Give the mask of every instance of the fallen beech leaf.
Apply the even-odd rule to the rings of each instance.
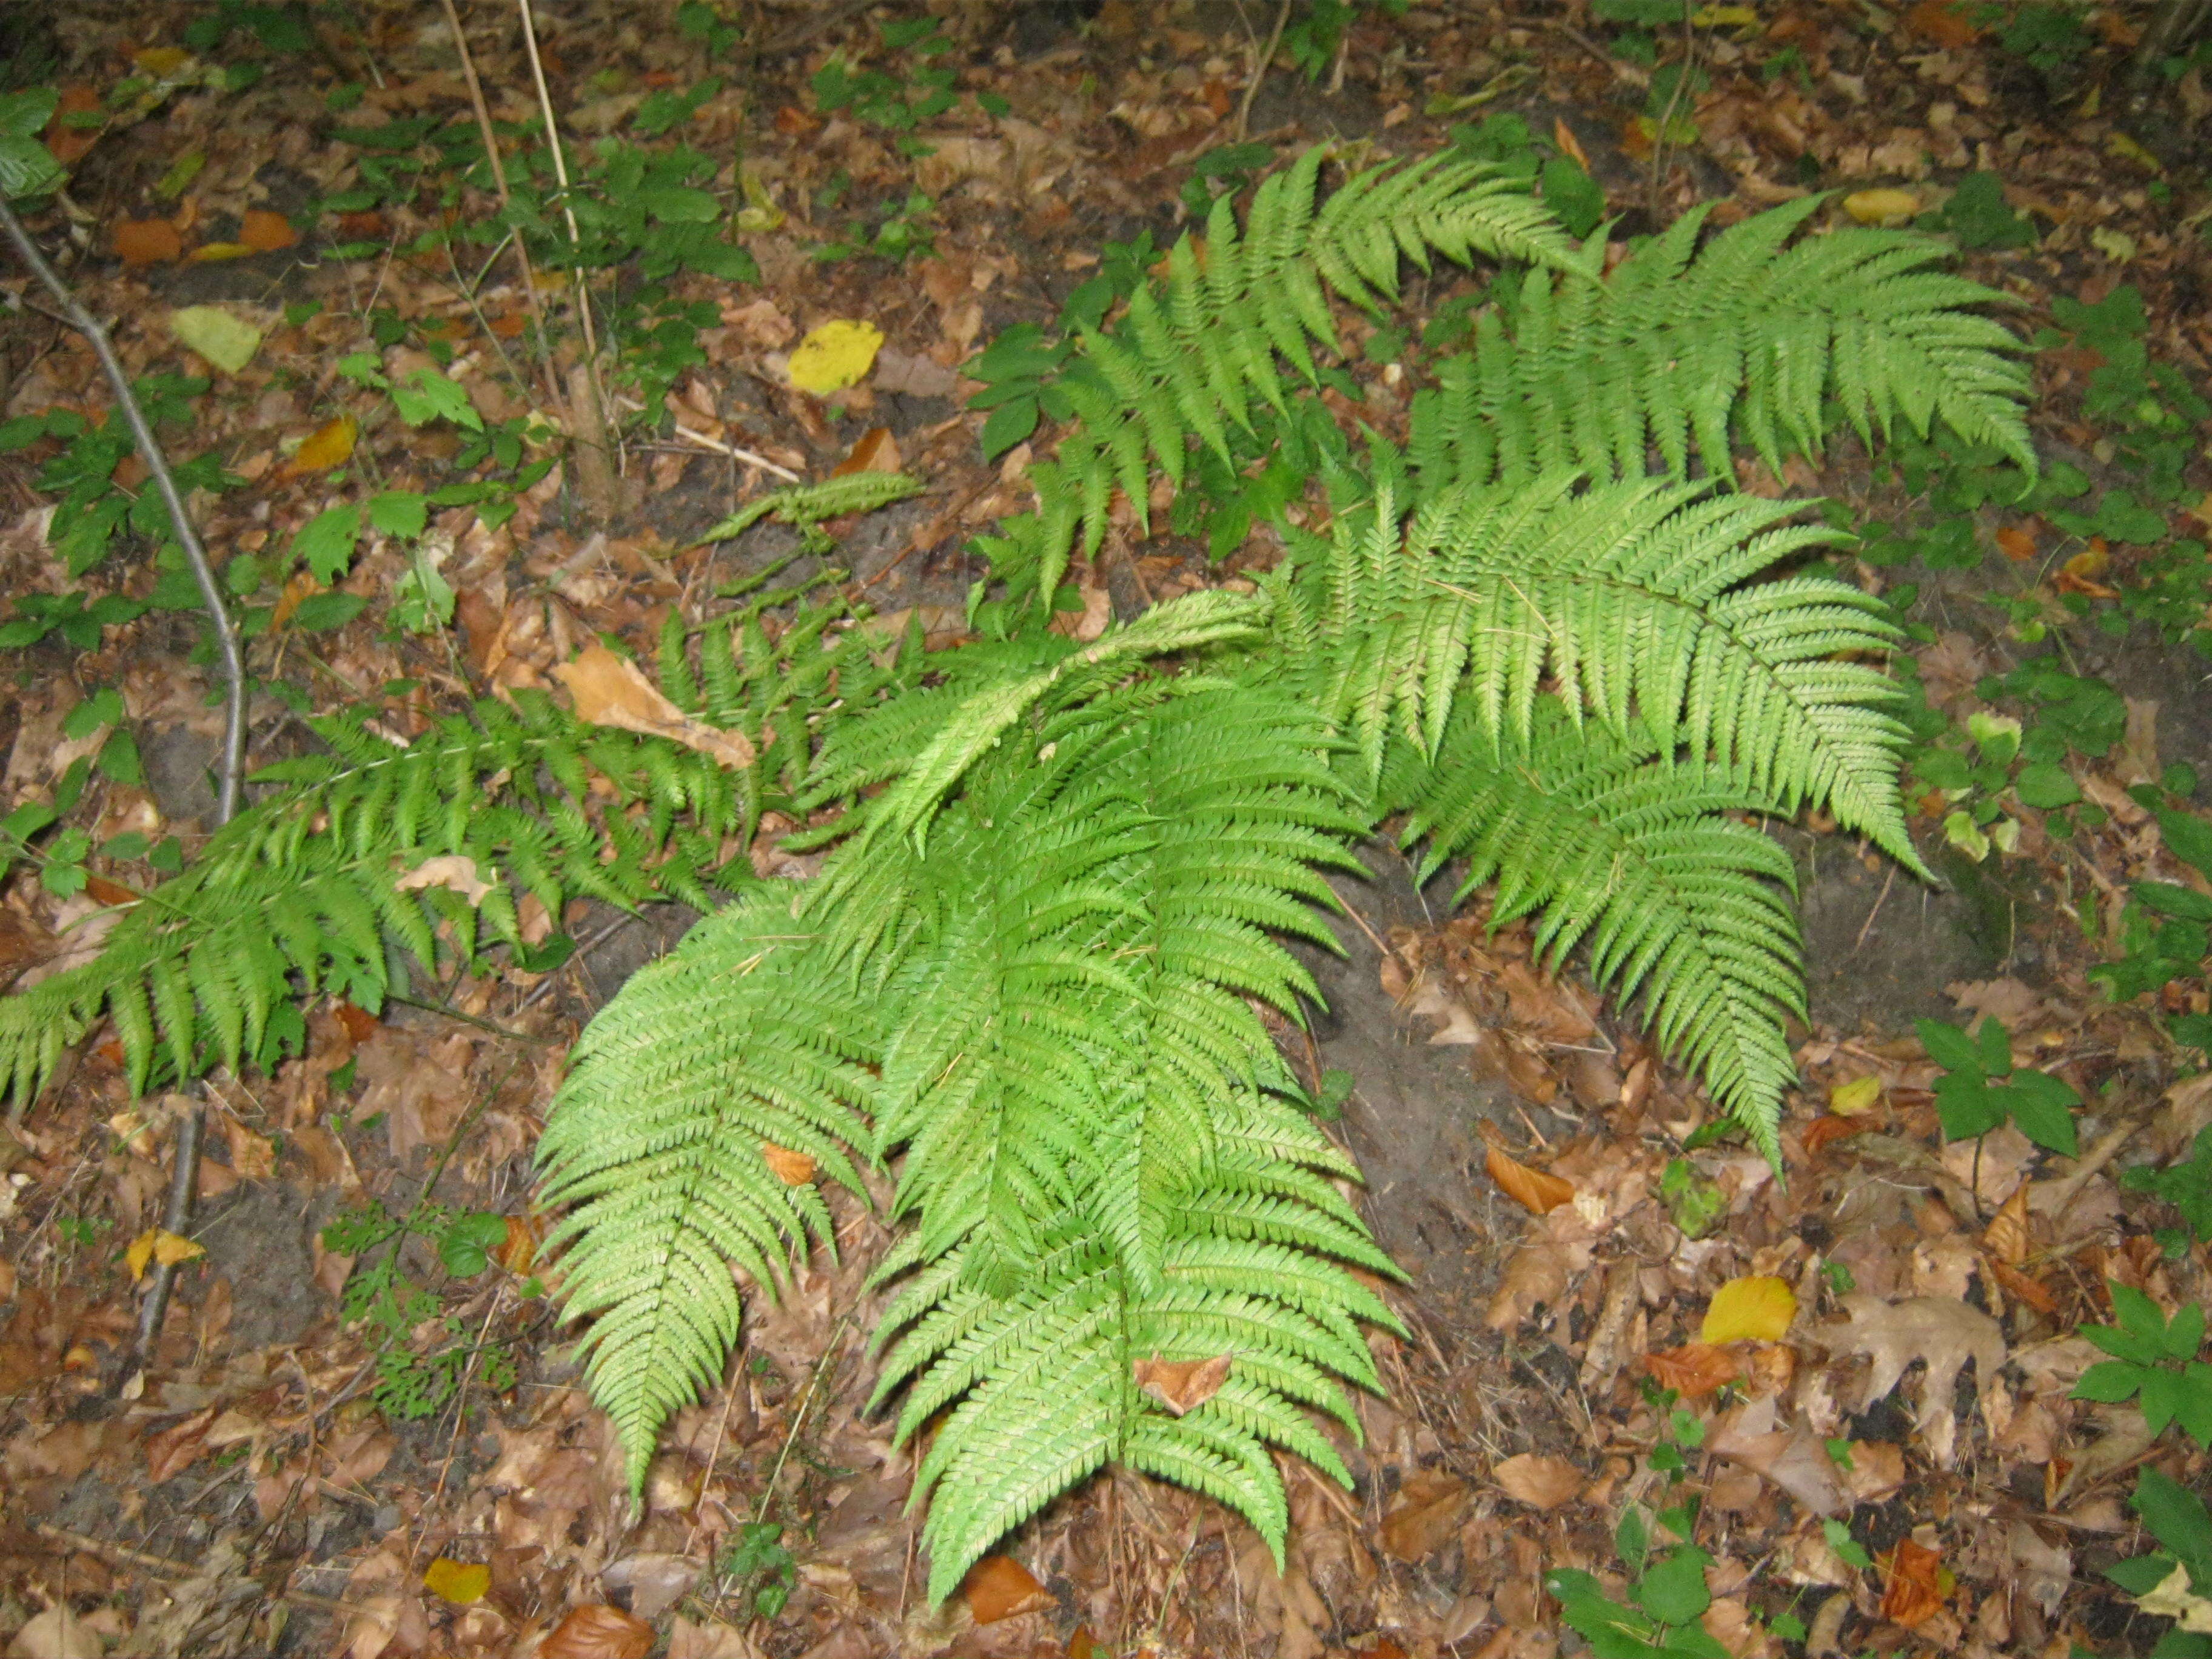
[[[252,361],[262,343],[262,331],[221,307],[210,305],[183,307],[171,312],[167,324],[175,338],[212,364],[231,374],[240,374]]]
[[[1231,1366],[1231,1355],[1221,1354],[1203,1360],[1169,1361],[1156,1357],[1139,1359],[1133,1363],[1133,1376],[1140,1389],[1178,1418],[1213,1396],[1225,1381]]]
[[[424,1587],[444,1601],[462,1607],[479,1601],[489,1588],[490,1572],[488,1565],[465,1564],[441,1556],[434,1560],[422,1575]]]
[[[2001,1260],[1993,1257],[1985,1259],[1984,1265],[2002,1289],[2041,1314],[2056,1314],[2058,1304],[2053,1292],[2039,1279]]]
[[[2016,562],[2025,562],[2033,558],[2037,550],[2037,539],[2033,531],[2022,526],[2008,526],[1999,528],[1996,533],[1996,540],[2001,552],[2008,559]]]
[[[1487,1150],[1486,1166],[1488,1174],[1507,1194],[1534,1214],[1542,1215],[1572,1200],[1576,1190],[1572,1183],[1559,1176],[1528,1167],[1506,1154],[1493,1144]]]
[[[356,1044],[366,1041],[382,1027],[380,1018],[343,999],[333,1005],[332,1011],[349,1038]]]
[[[2093,538],[2088,549],[2070,557],[2063,564],[2053,582],[2061,592],[2075,592],[2092,599],[2117,599],[2118,591],[2096,580],[2110,567],[2109,550],[2103,538]]]
[[[1553,139],[1559,149],[1572,160],[1587,173],[1591,170],[1589,159],[1576,135],[1562,119],[1555,117]]]
[[[343,415],[324,424],[305,440],[276,475],[279,481],[315,471],[326,471],[343,464],[352,455],[359,435],[358,422],[350,415]]]
[[[182,237],[173,222],[161,219],[118,222],[113,234],[113,246],[118,258],[128,267],[176,261],[183,252]]]
[[[1382,1520],[1381,1535],[1386,1553],[1401,1562],[1416,1563],[1434,1555],[1456,1535],[1471,1493],[1466,1481],[1443,1471],[1425,1471],[1408,1476]]]
[[[206,1443],[210,1429],[217,1416],[218,1407],[211,1406],[149,1437],[145,1444],[148,1483],[156,1486],[183,1471],[208,1449]]]
[[[887,427],[871,428],[853,446],[849,453],[832,471],[831,476],[837,477],[867,471],[897,472],[903,463],[896,442]]]
[[[262,209],[251,209],[243,213],[239,240],[255,252],[276,251],[295,245],[299,235],[284,215]]]
[[[653,1626],[608,1604],[586,1604],[572,1608],[538,1650],[540,1659],[647,1659],[658,1640]]]
[[[74,1613],[67,1600],[63,1598],[25,1623],[16,1632],[7,1650],[11,1659],[19,1655],[24,1659],[100,1659],[106,1649],[100,1634]]]
[[[962,1594],[976,1624],[984,1625],[1052,1605],[1052,1598],[1029,1571],[1010,1557],[993,1554],[977,1562],[963,1581]]]
[[[791,385],[803,391],[823,395],[851,387],[867,375],[884,337],[878,328],[866,321],[836,319],[810,331],[791,354],[787,372]]]
[[[1882,1083],[1880,1075],[1870,1073],[1852,1079],[1831,1090],[1829,1097],[1830,1112],[1844,1117],[1863,1116],[1873,1111],[1879,1103],[1882,1094]]]
[[[1814,1120],[1803,1133],[1803,1142],[1808,1156],[1815,1155],[1832,1142],[1864,1132],[1872,1126],[1866,1121],[1839,1116],[1830,1114]]]
[[[1723,1349],[1708,1343],[1698,1342],[1644,1355],[1644,1363],[1649,1374],[1662,1388],[1674,1390],[1684,1401],[1701,1398],[1738,1379],[1741,1372],[1735,1357]]]
[[[1909,29],[1942,48],[1956,50],[1968,46],[1979,37],[1982,31],[1954,0],[1921,0],[1905,15],[1905,21]]]
[[[750,767],[757,754],[754,745],[739,732],[724,731],[691,719],[653,687],[635,665],[595,641],[568,663],[556,665],[552,671],[570,690],[577,716],[587,722],[668,738],[704,754],[732,770]]]
[[[817,1167],[816,1159],[810,1154],[763,1141],[761,1147],[764,1160],[781,1183],[793,1187],[805,1185],[812,1181]]]
[[[481,879],[474,859],[462,854],[443,854],[432,857],[394,878],[394,888],[399,891],[416,891],[435,887],[459,893],[473,908],[480,906],[484,897],[495,890],[495,884]]]
[[[1939,1581],[1940,1553],[1923,1547],[1909,1539],[1902,1539],[1891,1553],[1879,1559],[1885,1579],[1881,1610],[1882,1617],[1908,1630],[1923,1624],[1942,1610],[1945,1593]]]
[[[126,1261],[135,1280],[142,1279],[149,1261],[172,1266],[204,1255],[204,1248],[186,1237],[161,1229],[149,1229],[135,1239],[126,1250]]]
[[[1837,1469],[1822,1441],[1801,1425],[1778,1427],[1775,1397],[1766,1395],[1746,1401],[1723,1416],[1708,1432],[1705,1449],[1714,1455],[1737,1463],[1777,1486],[1807,1511],[1825,1515],[1840,1514],[1850,1507],[1837,1485]]]
[[[1861,224],[1875,224],[1909,218],[1919,211],[1920,203],[1911,191],[1893,188],[1876,188],[1851,192],[1841,203],[1846,214]]]
[[[1585,1477],[1574,1465],[1557,1457],[1525,1453],[1504,1460],[1493,1469],[1493,1480],[1512,1498],[1532,1507],[1549,1511],[1579,1494],[1585,1483]]]
[[[1711,1299],[1700,1329],[1700,1340],[1716,1346],[1746,1340],[1766,1342],[1780,1341],[1794,1320],[1797,1304],[1794,1292],[1787,1280],[1773,1276],[1748,1276],[1734,1279],[1723,1285]]]
[[[43,133],[44,142],[57,162],[64,167],[71,166],[93,147],[104,130],[100,126],[80,127],[70,123],[69,117],[92,113],[100,109],[103,99],[97,88],[76,83],[60,89],[54,112]]]
[[[2028,1183],[2023,1180],[1996,1212],[1984,1231],[1983,1244],[1991,1255],[2008,1265],[2017,1267],[2027,1258],[2031,1247],[2028,1211]]]
[[[509,1214],[504,1218],[507,1232],[506,1239],[493,1251],[494,1259],[506,1270],[519,1276],[527,1276],[535,1261],[538,1249],[542,1240],[542,1229],[532,1218]]]

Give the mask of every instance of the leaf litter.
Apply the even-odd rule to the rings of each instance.
[[[2126,1405],[2073,1397],[2100,1352],[2075,1332],[2113,1317],[2110,1285],[2141,1292],[2167,1316],[2205,1295],[2202,1245],[2168,1254],[2154,1231],[2171,1220],[2104,1164],[2055,1157],[2012,1127],[1945,1142],[1911,1014],[1996,1021],[2016,1054],[2108,1103],[2139,1152],[2185,1155],[2211,1120],[2212,1090],[2174,1084],[2142,1007],[2094,996],[2080,934],[2046,938],[2039,972],[1962,980],[1874,1026],[1821,1019],[1799,1050],[1803,1087],[1784,1133],[1786,1182],[1724,1145],[1686,1151],[1711,1109],[1575,981],[1539,969],[1526,933],[1479,912],[1391,933],[1381,985],[1408,1039],[1463,1054],[1468,1102],[1486,1111],[1461,1173],[1471,1200],[1437,1224],[1476,1258],[1480,1304],[1397,1301],[1415,1334],[1371,1337],[1389,1397],[1362,1401],[1363,1445],[1338,1436],[1353,1495],[1293,1468],[1293,1533],[1279,1571],[1260,1540],[1189,1493],[1121,1472],[1055,1505],[972,1573],[960,1596],[929,1611],[915,1589],[909,1456],[862,1410],[874,1376],[850,1333],[872,1320],[867,1272],[886,1237],[876,1216],[833,1198],[843,1256],[749,1298],[747,1339],[722,1386],[680,1414],[629,1514],[605,1425],[550,1324],[526,1154],[555,1073],[587,1004],[554,962],[397,1006],[315,1009],[275,1073],[222,1088],[197,1237],[159,1228],[175,1111],[131,1100],[112,1046],[94,1042],[49,1103],[0,1133],[0,1630],[9,1652],[41,1656],[170,1650],[681,1657],[1121,1652],[1551,1658],[1562,1607],[1544,1588],[1561,1570],[1592,1572],[1615,1599],[1668,1583],[1641,1560],[1694,1497],[1703,1549],[1679,1605],[1730,1658],[1934,1647],[1952,1652],[2112,1650],[2135,1639],[2094,1568],[2136,1550],[2124,1481],[2146,1459],[2201,1484],[2203,1456]],[[717,753],[727,743],[595,638],[648,647],[690,592],[736,574],[684,540],[776,478],[904,464],[945,489],[937,531],[884,596],[959,628],[958,530],[1020,505],[1025,445],[984,469],[961,371],[988,328],[1047,319],[1097,259],[1099,223],[1164,222],[1190,161],[1226,137],[1256,46],[1194,9],[1106,0],[1084,28],[952,15],[963,111],[915,157],[852,110],[822,111],[817,74],[883,55],[874,15],[768,5],[752,102],[732,84],[706,91],[685,118],[688,142],[742,145],[744,244],[761,282],[690,279],[714,318],[666,389],[677,437],[627,458],[638,511],[611,531],[582,533],[560,510],[556,475],[517,492],[505,523],[449,508],[456,659],[351,621],[301,639],[333,699],[385,690],[376,720],[393,739],[422,732],[461,689],[565,687],[583,715]],[[530,401],[500,368],[538,295],[496,279],[471,295],[434,260],[401,254],[426,207],[407,192],[347,211],[351,240],[385,238],[371,298],[343,265],[253,262],[290,250],[298,234],[269,179],[334,191],[366,176],[357,149],[289,101],[304,89],[398,119],[466,107],[457,60],[434,28],[379,6],[306,58],[272,58],[264,88],[222,104],[223,70],[94,17],[68,18],[64,109],[106,112],[48,141],[65,161],[94,156],[94,257],[77,269],[106,313],[157,319],[122,340],[134,373],[196,366],[179,342],[251,396],[222,406],[226,463],[258,493],[209,509],[226,545],[252,553],[324,510],[321,482],[365,459],[404,494],[455,430],[365,422],[298,394],[330,380],[373,308],[439,347],[392,344],[380,368],[395,385],[458,388],[449,414],[520,419]],[[2020,72],[1966,9],[1927,3],[1866,28],[1794,3],[1713,31],[1696,97],[1700,163],[1734,184],[1722,215],[1844,181],[1843,212],[1884,223],[1948,210],[1934,171],[2004,160],[1998,212],[2031,215],[2043,240],[2009,269],[2034,300],[2099,305],[2118,287],[2117,259],[2153,295],[2151,334],[2200,371],[2212,338],[2183,301],[2188,255],[2131,152],[2021,108]],[[1250,130],[1285,150],[1358,117],[1387,143],[1479,120],[1514,66],[1529,128],[1602,177],[1609,205],[1671,216],[1703,191],[1686,169],[1650,172],[1658,125],[1614,118],[1630,61],[1497,9],[1361,12],[1310,91],[1285,53],[1252,100]],[[608,5],[551,35],[555,95],[580,128],[700,82],[698,49],[658,11]],[[2146,872],[2181,875],[2127,787],[2157,773],[2131,705],[2132,748],[2078,781],[2111,827],[2063,848],[2026,823],[2025,854],[2113,900]],[[938,198],[933,244],[903,263],[810,260],[797,234],[835,180]],[[98,935],[102,901],[11,888],[0,908],[0,970],[19,987],[82,956]],[[179,754],[203,725],[204,680],[149,632],[89,677],[125,682],[133,720],[160,721]],[[8,804],[52,792],[74,760],[61,728],[81,698],[66,673],[24,687],[10,715]],[[44,337],[9,390],[9,412],[105,409],[90,356],[66,332]],[[183,1292],[137,1386],[110,1402],[102,1376],[129,1341],[131,1282],[149,1260],[183,1268]],[[1964,719],[2006,647],[1960,629],[1919,653],[1929,702]],[[46,508],[17,471],[0,553],[12,592],[57,586]],[[281,603],[388,592],[410,573],[403,539],[384,530]],[[106,785],[103,831],[200,833],[189,790]],[[1130,1384],[1186,1411],[1222,1382],[1226,1357],[1139,1363]],[[520,51],[463,7],[501,120],[527,116]],[[1193,557],[1123,561],[1146,599],[1219,579]],[[2111,594],[2102,535],[2053,577],[2050,597]],[[394,872],[395,881],[486,902],[465,860]],[[340,1297],[396,1262],[390,1317],[341,1320]],[[342,1213],[406,1221],[358,1255],[333,1249],[325,1231]],[[1077,573],[1092,638],[1123,596],[1114,568]],[[110,106],[116,63],[189,95]],[[2047,526],[2007,524],[1995,544],[2032,572]],[[2045,371],[2053,396],[2106,366],[2088,349]],[[2204,1601],[2178,1583],[2140,1604],[2201,1622]],[[764,1148],[779,1179],[811,1179],[811,1159]],[[599,919],[538,916],[539,943]]]

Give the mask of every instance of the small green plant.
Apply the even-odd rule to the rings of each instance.
[[[1659,1182],[1659,1194],[1677,1228],[1688,1238],[1702,1237],[1726,1212],[1727,1198],[1717,1184],[1702,1176],[1687,1158],[1675,1158],[1668,1163]]]
[[[2078,60],[2093,45],[2085,12],[2072,5],[2031,2],[2018,6],[1998,34],[2002,49],[2022,58],[2043,74],[2050,75],[2068,63]],[[2002,17],[2004,8],[1990,7],[1983,9]]]
[[[2119,921],[2116,957],[2090,969],[2090,978],[2116,1002],[2125,1002],[2148,993],[2165,997],[2177,982],[2203,981],[2206,957],[2212,954],[2212,899],[2191,887],[2155,879],[2132,882]],[[2212,871],[2212,823],[2175,805],[2194,789],[2196,780],[2191,768],[2169,768],[2160,789],[2143,784],[2130,793],[2155,816],[2166,848],[2201,874]],[[2165,1023],[2167,1033],[2177,1043],[2212,1053],[2212,1017],[2203,1012],[2181,1012],[2203,999],[2186,993]]]
[[[1962,247],[1972,249],[2010,249],[2033,246],[2038,239],[2033,222],[2014,211],[2005,200],[2002,181],[1995,173],[1984,171],[1969,173],[1960,179],[1940,210],[1923,216],[1920,223],[1923,228],[1947,232],[1954,236]]]
[[[495,1392],[513,1385],[513,1358],[501,1344],[478,1345],[459,1318],[441,1316],[442,1300],[434,1291],[413,1283],[403,1273],[402,1255],[410,1237],[430,1243],[445,1273],[457,1279],[475,1277],[490,1267],[493,1252],[507,1239],[507,1221],[498,1214],[457,1212],[435,1203],[421,1202],[398,1218],[373,1200],[337,1217],[322,1230],[323,1246],[332,1252],[361,1258],[381,1250],[377,1261],[357,1265],[339,1300],[342,1319],[363,1322],[374,1347],[376,1377],[370,1396],[380,1410],[396,1420],[415,1420],[434,1413],[455,1396],[472,1364],[485,1386]],[[434,1334],[426,1347],[417,1346],[422,1328],[434,1323]]]
[[[1462,155],[1500,167],[1504,175],[1539,197],[1574,236],[1588,236],[1604,216],[1606,204],[1603,191],[1579,161],[1547,142],[1540,143],[1521,115],[1508,112],[1489,115],[1480,125],[1460,125],[1451,131],[1452,147]]]
[[[1712,1601],[1705,1575],[1714,1558],[1694,1545],[1683,1544],[1646,1565],[1631,1559],[1631,1549],[1624,1541],[1621,1556],[1634,1577],[1625,1602],[1614,1601],[1595,1576],[1577,1569],[1559,1569],[1547,1576],[1545,1587],[1559,1602],[1565,1622],[1588,1642],[1597,1659],[1650,1659],[1650,1656],[1668,1656],[1670,1659],[1725,1659],[1729,1650],[1698,1623]]]
[[[2212,1518],[2201,1498],[2154,1467],[2142,1468],[2130,1504],[2161,1548],[2151,1553],[2117,1563],[2105,1570],[2106,1575],[2135,1596],[2141,1612],[2179,1621],[2151,1648],[2149,1659],[2212,1659]]]
[[[1935,1085],[1938,1113],[1947,1140],[1978,1139],[2010,1121],[2035,1144],[2067,1157],[2076,1156],[2078,1146],[2072,1109],[2081,1103],[2078,1093],[2063,1079],[2014,1063],[2008,1034],[1996,1019],[1984,1018],[1973,1036],[1955,1025],[1922,1018],[1915,1026],[1931,1060],[1946,1069]]]
[[[742,1603],[749,1601],[753,1614],[771,1620],[781,1612],[797,1583],[797,1561],[781,1540],[784,1528],[781,1523],[757,1521],[741,1524],[735,1541],[726,1549],[718,1563],[718,1571],[726,1579],[734,1581],[734,1593]]]
[[[2205,1310],[2195,1304],[2182,1307],[2169,1321],[2147,1294],[2116,1281],[2107,1281],[2118,1326],[2081,1325],[2079,1334],[2112,1358],[2087,1368],[2071,1397],[2106,1403],[2137,1400],[2150,1432],[2155,1435],[2174,1422],[2201,1447],[2212,1444],[2212,1366],[2197,1360],[2205,1332]]]
[[[2183,1229],[2158,1229],[2154,1235],[2170,1258],[2185,1254],[2192,1234],[2199,1241],[2212,1240],[2212,1126],[2198,1131],[2187,1158],[2160,1170],[2146,1164],[2124,1170],[2119,1182],[2124,1190],[2148,1194],[2176,1208],[2186,1224]]]

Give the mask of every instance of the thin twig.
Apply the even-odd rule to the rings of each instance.
[[[1239,106],[1234,128],[1235,140],[1241,143],[1246,139],[1252,107],[1285,31],[1291,7],[1291,0],[1281,0],[1271,35],[1256,59]]]
[[[527,55],[541,111],[556,177],[563,198],[562,209],[572,250],[580,247],[580,232],[568,198],[571,185],[535,30],[531,0],[518,0]],[[571,268],[588,361],[596,366],[598,347],[591,304],[581,267]]]
[[[760,469],[793,484],[804,483],[803,476],[751,451],[732,445],[686,427],[678,422],[672,424],[672,433],[675,437],[693,446]]]

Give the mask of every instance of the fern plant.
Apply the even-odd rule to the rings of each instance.
[[[583,731],[550,707],[484,713],[397,756],[347,732],[216,842],[200,869],[132,911],[98,962],[0,1006],[0,1077],[33,1090],[64,1046],[109,1012],[138,1071],[236,1056],[278,991],[386,981],[386,952],[512,936],[511,903],[394,891],[393,872],[453,853],[541,894],[739,891],[666,959],[635,976],[580,1039],[538,1151],[570,1313],[587,1316],[588,1377],[641,1483],[663,1420],[723,1374],[749,1281],[770,1295],[792,1255],[836,1244],[823,1181],[864,1192],[864,1165],[897,1170],[879,1391],[913,1442],[936,1598],[1006,1530],[1106,1462],[1149,1470],[1235,1505],[1280,1554],[1286,1520],[1276,1452],[1345,1476],[1324,1424],[1358,1435],[1346,1388],[1377,1386],[1361,1328],[1397,1323],[1366,1276],[1394,1273],[1336,1183],[1356,1172],[1317,1128],[1257,1009],[1296,1020],[1315,989],[1279,939],[1329,939],[1328,873],[1389,817],[1434,869],[1462,856],[1501,921],[1531,914],[1550,961],[1579,950],[1769,1152],[1794,1066],[1781,1022],[1803,1003],[1788,861],[1754,820],[1819,805],[1918,872],[1899,800],[1884,608],[1842,582],[1790,569],[1826,539],[1783,504],[1728,495],[1731,448],[1816,450],[1833,413],[1869,437],[1942,419],[2031,465],[2011,336],[1972,310],[1999,296],[1930,269],[1933,246],[1887,231],[1803,235],[1816,203],[1756,217],[1700,246],[1694,215],[1602,276],[1600,242],[1577,246],[1528,196],[1475,165],[1438,161],[1355,174],[1319,202],[1319,151],[1263,184],[1241,226],[1225,198],[1121,315],[1082,335],[1061,381],[1076,419],[1032,475],[1039,505],[983,540],[999,576],[1039,601],[1009,637],[949,653],[887,652],[823,606],[772,628],[764,595],[717,625],[694,667],[680,623],[663,640],[662,682],[687,710],[772,744],[734,778],[660,739]],[[1377,437],[1322,453],[1334,520],[1310,534],[1282,526],[1290,556],[1254,592],[1189,595],[1079,647],[1042,626],[1074,549],[1096,549],[1117,489],[1142,522],[1158,473],[1174,487],[1201,450],[1229,460],[1231,428],[1315,431],[1338,302],[1372,310],[1393,297],[1401,261],[1525,265],[1475,345],[1418,399],[1404,453]],[[761,883],[713,860],[774,793],[828,857],[814,881]],[[297,913],[252,945],[225,906],[282,890]],[[585,768],[614,781],[619,807],[593,808]]]

